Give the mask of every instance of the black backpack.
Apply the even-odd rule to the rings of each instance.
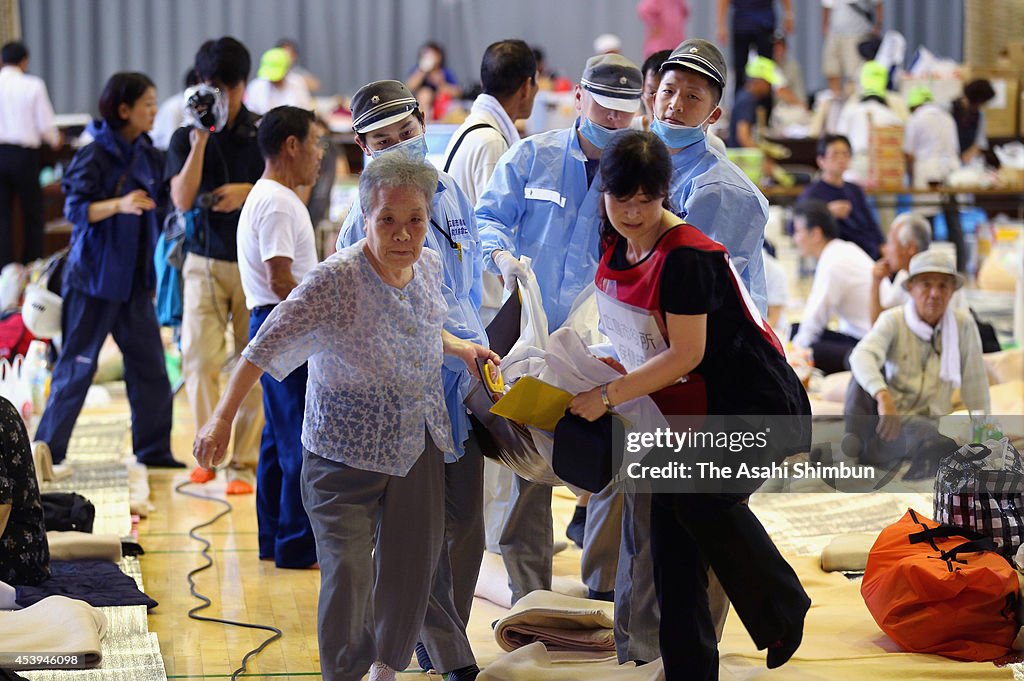
[[[95,507],[88,499],[76,493],[70,492],[61,492],[57,493],[45,493],[41,495],[43,509],[45,530],[50,531],[76,531],[88,533],[92,533],[95,516]]]

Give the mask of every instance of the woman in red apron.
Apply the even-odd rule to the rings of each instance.
[[[594,421],[617,404],[649,394],[666,416],[689,414],[736,415],[779,415],[791,430],[778,453],[778,459],[810,443],[805,417],[811,412],[804,389],[788,365],[780,343],[760,316],[731,264],[726,249],[664,208],[673,167],[663,143],[652,133],[629,131],[617,135],[602,157],[603,197],[603,255],[595,278],[602,330],[610,337],[625,371],[621,378],[576,396],[570,406],[572,413]],[[745,501],[752,489],[711,493],[654,492],[651,506],[650,529],[655,581],[661,613],[660,646],[667,679],[718,679],[717,642],[707,596],[707,567],[712,567],[758,649],[767,649],[767,665],[773,669],[789,659],[801,642],[804,616],[810,604],[795,572],[785,561]]]

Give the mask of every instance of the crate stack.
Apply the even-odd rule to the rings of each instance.
[[[870,148],[868,158],[868,174],[867,187],[875,189],[903,189],[906,172],[906,164],[903,149],[904,128],[900,126],[877,126],[870,124],[869,118],[870,132]]]

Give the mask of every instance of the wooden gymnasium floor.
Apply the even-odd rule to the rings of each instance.
[[[253,495],[226,497],[234,507],[233,513],[198,533],[211,541],[214,566],[196,576],[197,590],[213,599],[213,606],[200,614],[278,626],[285,634],[249,663],[245,679],[303,680],[320,679],[315,624],[319,578],[318,571],[281,570],[257,557],[257,528]],[[172,488],[187,479],[187,471],[155,471],[150,472],[151,501],[156,509],[139,524],[139,540],[146,552],[141,564],[147,592],[161,604],[149,614],[149,629],[158,634],[168,679],[227,679],[239,665],[244,654],[265,639],[266,632],[193,621],[186,616],[189,609],[201,603],[190,595],[186,574],[203,563],[199,544],[188,537],[189,528],[213,517],[223,506],[177,494]],[[482,667],[501,654],[491,632],[491,625],[505,610],[480,598],[475,601],[469,635]],[[187,401],[181,392],[175,402],[173,449],[177,459],[191,463],[191,446],[195,431]],[[564,539],[564,529],[573,512],[573,497],[563,488],[556,491],[554,505],[556,540]],[[574,546],[555,556],[555,574],[579,578],[579,551]],[[223,481],[189,488],[224,499]],[[398,675],[400,681],[441,678],[420,673],[414,662],[409,672]],[[128,410],[123,398],[115,396],[111,411]]]

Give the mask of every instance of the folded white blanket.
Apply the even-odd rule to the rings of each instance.
[[[102,659],[100,642],[106,632],[107,620],[101,611],[82,601],[61,596],[50,596],[24,609],[12,611],[0,611],[0,659],[4,659],[5,668],[17,669],[59,668],[64,669],[96,667]],[[13,656],[22,656],[23,662],[19,663]],[[32,659],[35,654],[43,659]]]
[[[569,596],[548,591],[534,591],[521,598],[512,608],[509,613],[495,624],[495,638],[502,650],[511,651],[534,642],[543,642],[548,649],[556,651],[585,651],[590,652],[615,650],[613,630],[613,603]]]
[[[836,535],[822,551],[821,558],[821,569],[826,572],[863,572],[866,565],[868,554],[878,536],[878,532],[867,532],[863,533],[853,533]]]
[[[118,536],[111,534],[94,534],[71,531],[48,531],[47,536],[51,560],[65,561],[95,559],[118,562],[122,559],[121,541]]]
[[[502,656],[485,668],[478,677],[478,681],[664,681],[665,677],[661,659],[639,667],[631,663],[619,665],[615,657],[590,654],[549,652],[542,643],[536,642]]]

